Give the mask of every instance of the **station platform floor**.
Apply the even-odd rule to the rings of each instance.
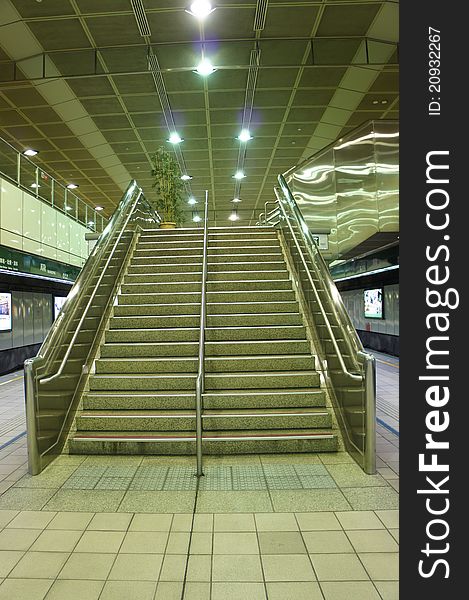
[[[31,477],[27,472],[27,451],[24,430],[23,385],[21,372],[0,377],[0,600],[183,600],[398,600],[398,550],[399,428],[398,385],[399,359],[377,353],[377,475],[365,475],[347,453],[206,457],[203,476],[197,484],[193,457],[131,457],[61,456],[39,476]]]

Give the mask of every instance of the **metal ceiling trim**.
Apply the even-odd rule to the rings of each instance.
[[[151,30],[142,0],[131,0],[131,4],[132,8],[137,24],[141,37],[147,37],[151,36]]]
[[[255,16],[253,30],[256,31],[262,31],[265,27],[265,25],[269,0],[257,0],[257,3]]]

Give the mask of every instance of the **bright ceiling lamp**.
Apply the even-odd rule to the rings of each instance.
[[[208,77],[210,75],[216,70],[210,60],[206,58],[203,58],[197,66],[195,72],[200,75],[204,77]]]
[[[90,227],[94,226],[94,221],[88,221],[88,226]]]
[[[234,203],[240,203],[241,201],[242,200],[238,197],[236,197],[231,201]]]
[[[78,184],[70,183],[65,187],[68,189],[72,189],[70,190],[76,189],[80,186]]]
[[[239,141],[243,142],[247,142],[253,139],[248,129],[242,129],[240,133],[237,138]]]
[[[95,211],[99,211],[98,212],[103,210],[103,207],[101,206],[96,206],[95,209]]]
[[[197,200],[193,197],[191,197],[190,199],[189,197],[188,203],[189,205],[193,205],[197,204]]]
[[[36,150],[29,148],[30,149],[26,149],[21,153],[24,155],[30,157],[37,155],[40,152]]]
[[[200,222],[201,220],[201,218],[199,214],[197,213],[195,214],[194,214],[192,219],[194,223],[195,222]]]
[[[40,188],[41,187],[40,185],[36,183],[32,183],[30,187],[36,189],[36,188]]]
[[[240,180],[245,178],[246,176],[244,172],[240,170],[233,175],[234,180],[235,179]]]
[[[193,177],[187,174],[183,174],[181,177],[181,180],[186,181],[193,179],[191,178]]]
[[[233,211],[228,217],[230,221],[235,221],[239,220],[239,216],[237,212],[238,211]]]
[[[65,208],[66,211],[70,211],[74,209],[73,208],[72,206],[66,205]]]
[[[207,0],[195,0],[190,6],[189,13],[198,19],[202,20],[206,18],[215,9],[211,7],[211,3]]]
[[[182,142],[183,140],[177,132],[172,132],[169,137],[168,142],[169,142],[176,145]]]

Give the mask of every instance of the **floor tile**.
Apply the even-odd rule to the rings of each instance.
[[[385,530],[356,530],[348,532],[348,536],[354,548],[357,553],[380,552],[398,552],[398,545],[395,540],[389,532]]]
[[[309,582],[279,582],[267,583],[268,600],[323,600],[323,596],[317,583],[308,581]]]
[[[169,531],[173,518],[172,514],[135,514],[129,526],[129,531]]]
[[[170,582],[160,580],[157,586],[155,600],[181,600],[181,596],[183,587],[182,581],[178,582],[168,581]],[[190,600],[189,598],[186,600]]]
[[[266,513],[268,514],[256,513],[255,518],[256,526],[258,531],[298,531],[298,524],[295,518],[295,515],[291,513]]]
[[[371,578],[371,579],[379,581],[394,580],[398,580],[399,566],[399,557],[397,553],[360,553],[360,558]]]
[[[325,511],[318,513],[296,513],[296,518],[301,531],[331,530],[342,530],[341,526],[334,513],[332,512],[326,512]]]
[[[294,555],[261,555],[264,572],[265,581],[269,582],[278,581],[293,581],[297,582],[306,581],[315,581],[316,579],[311,563],[307,555],[299,554]]]
[[[399,529],[390,529],[389,532],[391,534],[398,544],[399,544]]]
[[[193,515],[186,513],[181,513],[177,514],[174,514],[171,525],[171,532],[190,532],[193,526]]]
[[[346,582],[323,582],[321,586],[324,594],[325,600],[381,600],[380,596],[371,582],[358,582],[348,581]]]
[[[46,600],[99,600],[101,591],[103,589],[104,581],[67,580],[58,580],[53,583],[46,597]]]
[[[338,452],[336,453],[319,453],[318,455],[322,463],[326,465],[334,464],[347,463],[351,463],[355,464],[354,459],[346,452]]]
[[[65,564],[57,579],[105,580],[109,574],[115,558],[115,554],[81,553],[73,553]]]
[[[120,551],[120,552],[129,554],[134,553],[153,554],[164,554],[168,537],[168,532],[146,532],[128,531],[125,535]]]
[[[191,538],[190,553],[194,555],[199,554],[212,554],[213,548],[212,549],[213,534],[205,532],[194,532]]]
[[[193,532],[201,533],[206,532],[213,532],[214,515],[209,513],[205,514],[204,513],[200,513],[193,516],[193,526],[192,528]]]
[[[368,510],[391,509],[397,509],[399,505],[399,496],[396,491],[389,487],[383,488],[380,487],[376,488],[371,487],[369,488],[342,488],[342,491],[354,510]]]
[[[186,582],[183,600],[206,600],[210,599],[210,590],[211,586],[210,582]],[[176,599],[180,600],[180,598]]]
[[[79,540],[82,534],[82,531],[64,530],[44,530],[31,547],[31,551],[35,551],[42,552],[46,551],[67,552],[72,552]]]
[[[119,512],[156,513],[172,513],[176,512],[187,513],[193,510],[195,496],[194,492],[188,491],[171,491],[153,492],[127,491],[119,507]]]
[[[253,514],[240,514],[232,513],[230,514],[214,514],[214,527],[215,531],[226,532],[247,532],[256,530],[256,525]]]
[[[211,600],[266,600],[265,588],[263,583],[235,583],[231,582],[229,583],[213,583]],[[204,600],[205,600],[209,597],[207,596]]]
[[[209,582],[211,579],[211,570],[212,556],[208,555],[190,555],[188,561],[186,579],[191,582]]]
[[[27,552],[11,572],[9,577],[21,579],[29,578],[46,579],[53,579],[57,576],[69,557],[69,553],[53,552]]]
[[[156,588],[156,583],[148,581],[107,581],[104,586],[102,593],[98,600],[153,600]],[[82,600],[80,596],[79,600]]]
[[[185,573],[187,560],[186,554],[182,555],[173,555],[165,554],[163,561],[159,581],[170,582],[174,582],[183,581]]]
[[[40,510],[45,506],[48,501],[54,494],[56,490],[46,489],[11,488],[10,488],[0,496],[0,510],[4,509],[29,510]]]
[[[44,529],[55,516],[56,512],[38,511],[21,511],[8,525],[9,528],[32,529]]]
[[[88,526],[88,530],[117,531],[126,531],[128,528],[134,514],[118,513],[96,513],[94,516]]]
[[[213,555],[213,564],[212,581],[217,582],[262,582],[263,579],[260,560],[258,556],[250,555]]]
[[[42,532],[42,530],[36,529],[5,529],[0,532],[0,550],[28,550]]]
[[[327,465],[327,469],[333,478],[340,487],[372,487],[387,486],[386,481],[379,475],[369,475],[363,472],[363,471],[357,464],[353,463],[354,464],[331,464]]]
[[[355,554],[311,554],[311,559],[319,581],[345,581],[368,580],[369,578],[358,558]]]
[[[116,511],[125,493],[121,491],[87,490],[66,490],[59,490],[49,501],[46,506],[47,509],[61,511],[75,511],[79,512],[83,510],[87,512],[111,512]]]
[[[341,525],[346,530],[384,529],[384,525],[383,524],[373,511],[347,511],[345,512],[336,512],[335,514]]]
[[[52,580],[42,579],[5,579],[0,586],[0,600],[43,600],[47,593],[53,582]]]
[[[270,493],[275,512],[289,512],[327,511],[346,510],[350,509],[350,505],[340,490],[271,490]]]
[[[18,513],[18,511],[12,510],[0,510],[0,529],[1,529],[8,525],[9,522],[15,518]]]
[[[201,513],[232,512],[246,513],[259,512],[272,512],[272,506],[268,491],[236,491],[232,492],[226,491],[220,491],[216,492],[208,491],[201,491],[199,495],[197,506],[197,512]]]
[[[47,529],[60,530],[71,530],[84,531],[93,517],[94,513],[88,513],[58,512],[55,517],[51,520],[47,526]]]
[[[307,552],[301,535],[299,532],[277,531],[258,532],[260,550],[261,554],[277,555],[284,554],[306,554]]]
[[[109,580],[138,581],[157,581],[160,572],[163,556],[158,554],[119,554],[117,557],[109,575]]]
[[[57,490],[59,488],[68,480],[75,470],[76,466],[52,466],[38,475],[32,476],[26,473],[14,486],[25,488],[38,488],[45,489],[49,488]]]
[[[162,550],[168,554],[187,554],[189,548],[189,544],[191,537],[189,532],[170,532],[168,537],[166,533],[167,540],[167,544],[166,549]],[[205,534],[207,535],[211,538],[211,534]]]
[[[85,531],[79,541],[75,549],[76,552],[118,553],[124,537],[124,532],[106,531]]]
[[[252,532],[214,532],[214,543],[213,554],[259,554],[259,547],[256,533]]]
[[[374,581],[375,585],[379,592],[381,596],[382,600],[399,600],[399,583],[396,581]]]
[[[315,531],[313,532],[303,532],[303,536],[307,549],[310,554],[317,553],[353,553],[354,551],[352,545],[344,532],[340,531]]]
[[[376,510],[376,514],[386,527],[390,529],[399,528],[399,510]]]
[[[8,550],[0,550],[0,577],[7,577],[10,572],[24,555],[24,552],[20,551]]]

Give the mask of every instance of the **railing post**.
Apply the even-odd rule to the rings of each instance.
[[[40,457],[38,445],[38,436],[36,418],[33,369],[33,359],[27,359],[24,364],[25,407],[26,411],[27,440],[28,458],[28,470],[31,475],[35,475],[41,473],[40,461]]]
[[[202,440],[203,431],[202,420],[202,400],[204,391],[205,371],[205,338],[206,316],[206,286],[207,272],[208,212],[208,190],[206,190],[205,195],[204,229],[202,275],[201,303],[200,322],[198,373],[196,383],[196,447],[197,477],[203,476],[203,463]]]
[[[365,438],[364,459],[364,471],[368,474],[376,474],[376,362],[374,356],[368,353],[362,353],[364,361],[364,395],[365,417],[365,430],[366,434]]]

